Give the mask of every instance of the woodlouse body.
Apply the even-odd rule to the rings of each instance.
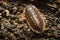
[[[44,26],[45,28],[45,22],[44,22],[46,18],[45,18],[43,14],[39,12],[39,11],[35,6],[31,5],[27,5],[25,11],[25,17],[26,15],[27,22],[29,26],[32,30],[33,31],[37,33],[42,33],[43,31]]]

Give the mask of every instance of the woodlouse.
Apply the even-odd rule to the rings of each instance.
[[[31,28],[33,32],[40,33],[42,33],[43,32],[46,25],[45,26],[45,21],[46,19],[42,13],[40,12],[39,11],[34,5],[27,5],[25,9],[25,13],[24,13],[28,24],[30,28]]]

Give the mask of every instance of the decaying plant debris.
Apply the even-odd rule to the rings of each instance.
[[[60,0],[2,0],[4,1],[1,0],[0,3],[0,40],[58,40],[60,36]],[[39,11],[43,14],[44,14],[44,15],[46,18],[46,27],[50,29],[46,31],[43,31],[45,32],[41,34],[41,35],[31,30],[28,26],[26,21],[25,20],[24,14],[21,14],[25,11],[23,11],[26,6],[29,5],[31,4],[37,7]],[[26,14],[26,16],[27,16],[27,15]]]

